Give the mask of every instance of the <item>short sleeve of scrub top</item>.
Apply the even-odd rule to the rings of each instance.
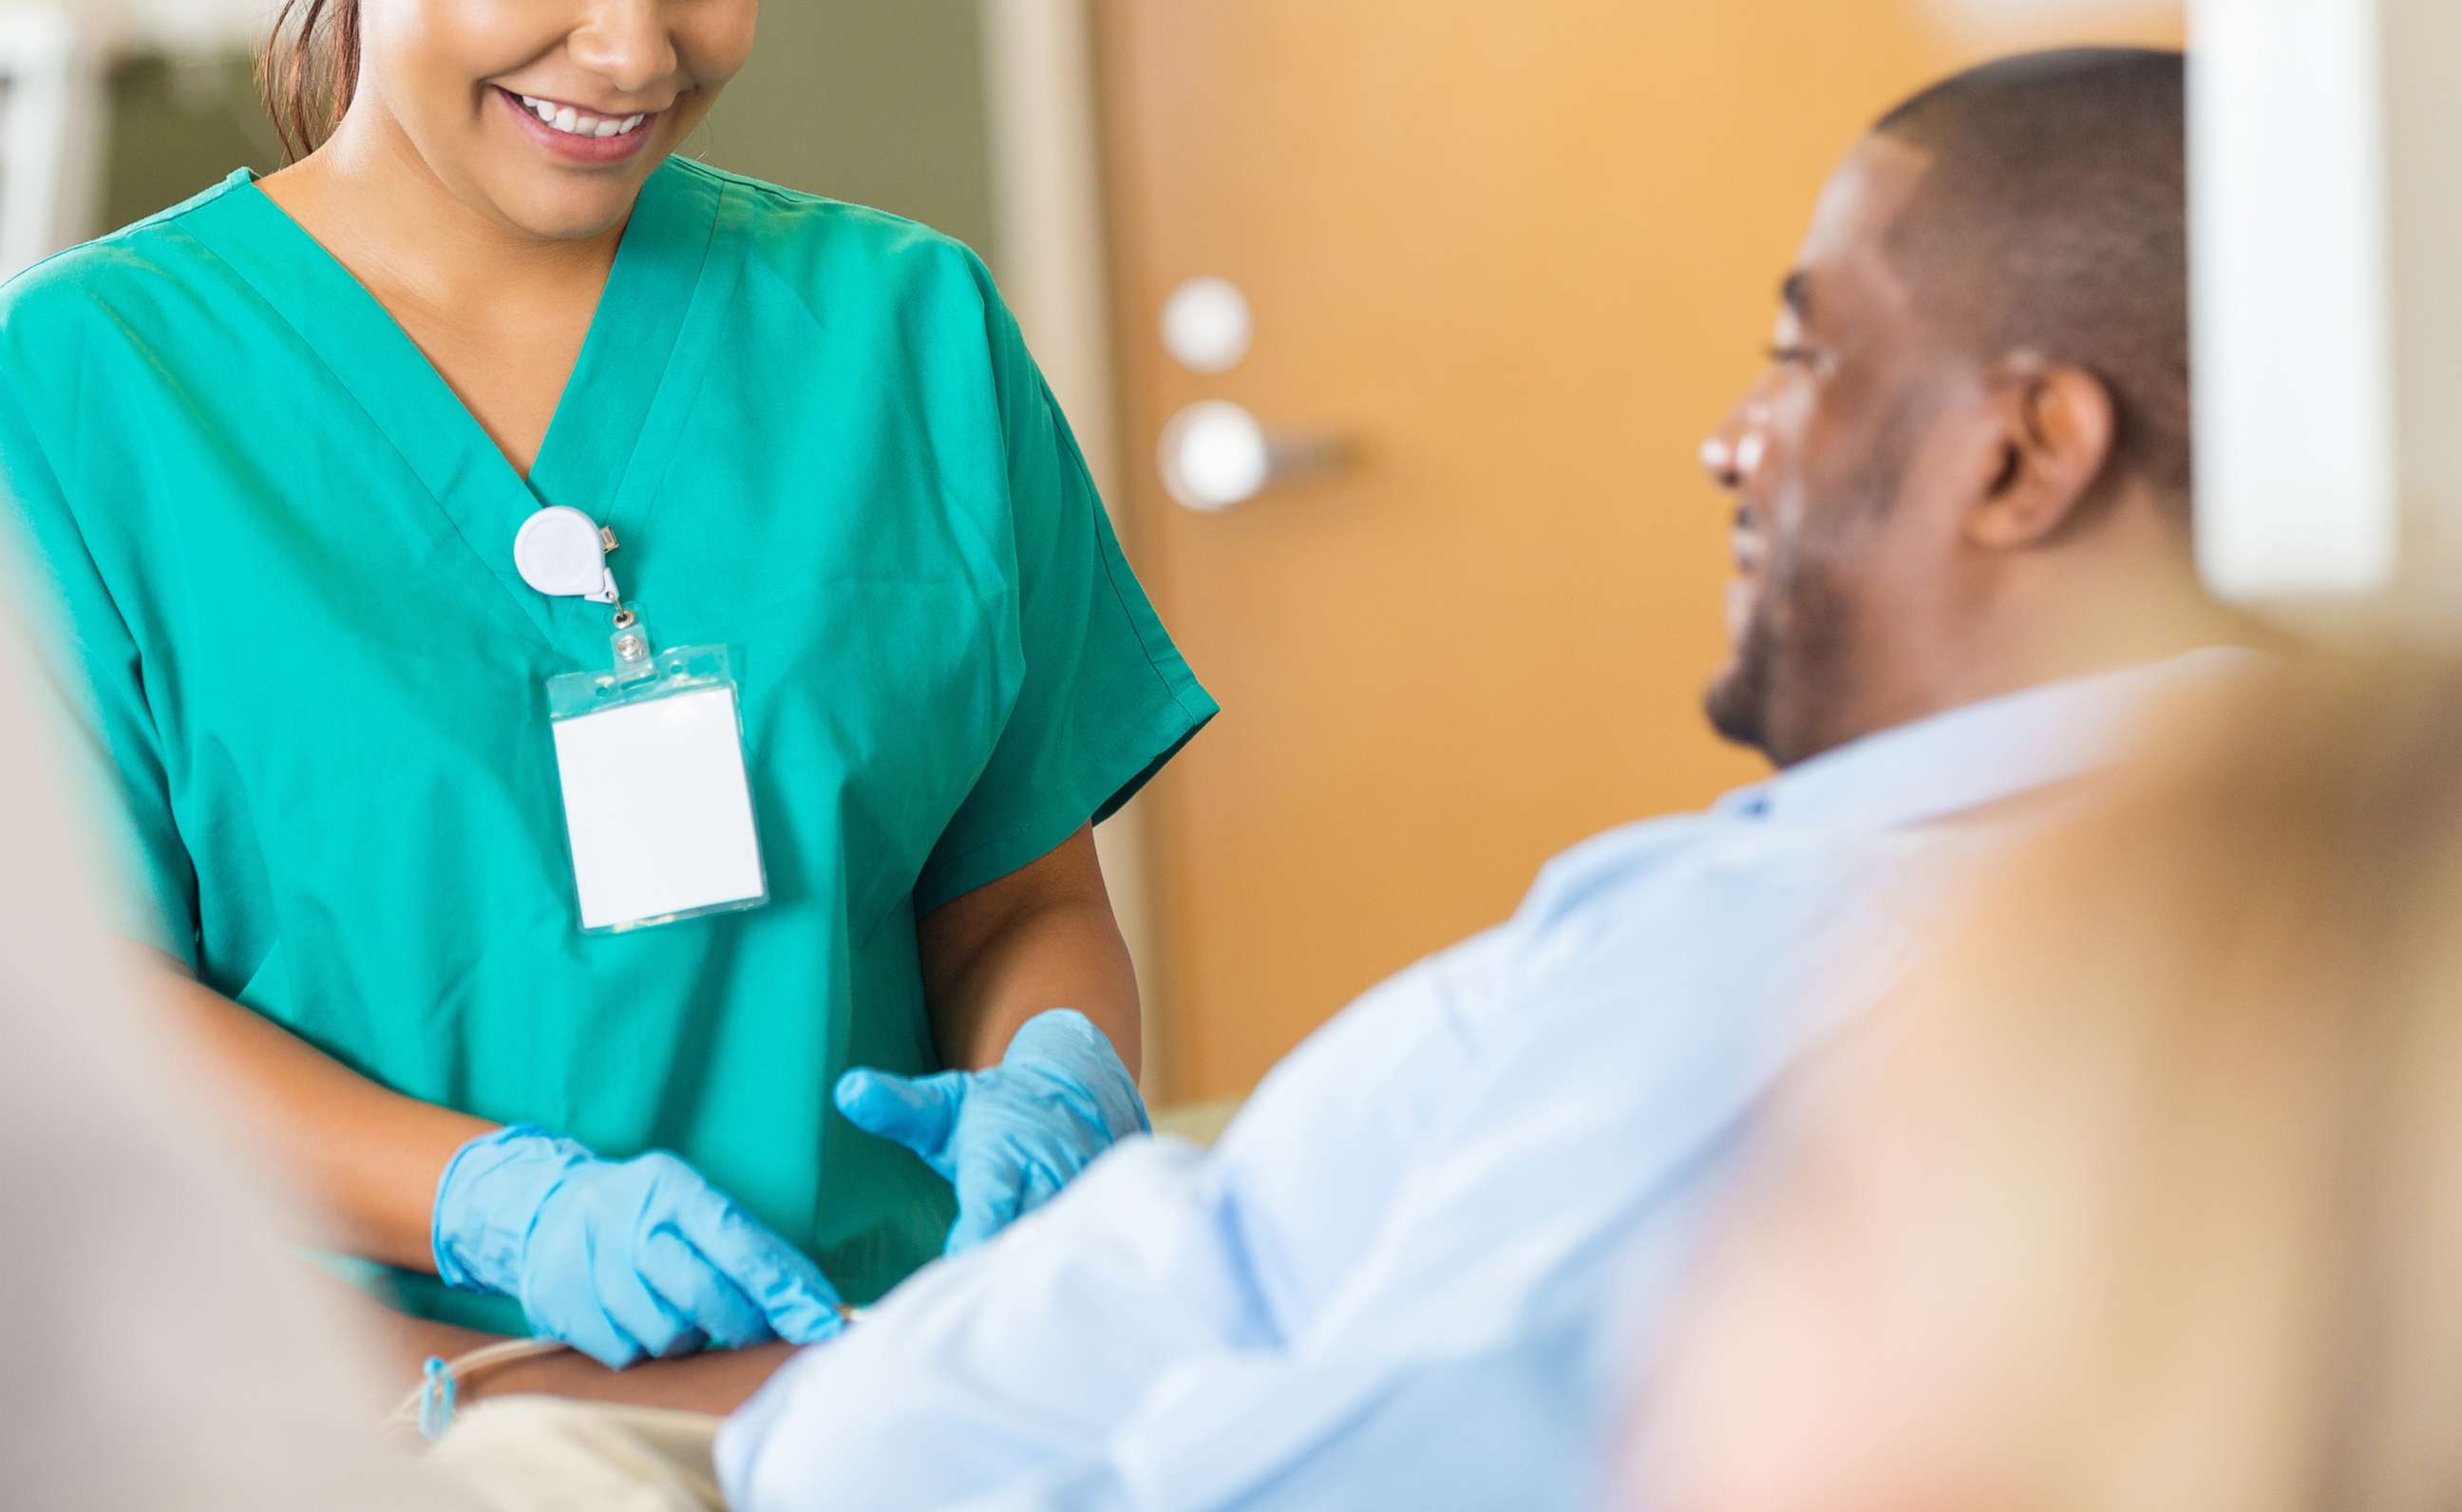
[[[140,935],[191,963],[201,979],[383,1085],[429,1102],[565,1132],[611,1156],[671,1149],[819,1259],[851,1301],[875,1296],[937,1252],[952,1208],[945,1182],[833,1113],[828,1090],[844,1068],[937,1069],[917,953],[918,916],[1035,860],[1123,802],[1216,713],[1126,564],[1069,434],[986,272],[966,248],[909,222],[672,160],[652,176],[625,233],[596,320],[534,468],[520,477],[380,304],[243,173],[188,204],[41,266],[0,292],[0,480],[103,786]],[[727,644],[736,659],[750,779],[772,899],[766,907],[609,937],[579,933],[542,688],[551,675],[608,663],[608,610],[530,592],[512,567],[513,532],[542,504],[574,506],[616,531],[612,568],[659,644]],[[411,1310],[497,1331],[521,1331],[519,1309],[408,1272],[370,1278]]]
[[[0,582],[13,602],[44,606],[35,615],[0,616],[0,631],[35,636],[64,715],[60,724],[82,738],[72,776],[89,781],[80,805],[109,841],[104,873],[117,884],[107,896],[112,932],[195,965],[195,880],[171,813],[163,762],[133,638],[89,558],[78,551],[40,553],[19,528],[0,534]],[[0,387],[0,473],[15,524],[66,519],[65,504],[15,394]],[[51,572],[27,572],[38,561]]]

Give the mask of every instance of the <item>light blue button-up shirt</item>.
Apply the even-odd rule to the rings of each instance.
[[[1525,1507],[1578,1504],[1596,1492],[1609,1424],[1656,1303],[1671,1291],[1723,1158],[1773,1082],[1831,1028],[1890,990],[1918,954],[1942,882],[2007,841],[2009,800],[2058,789],[2111,763],[2149,701],[2245,665],[2246,654],[2218,650],[1984,702],[1854,743],[1690,815],[1612,831],[1556,860],[1510,921],[1413,967],[1348,1008],[1278,1068],[1211,1155],[1165,1138],[1123,1144],[1056,1201],[986,1248],[926,1269],[841,1339],[806,1350],[725,1428],[719,1465],[733,1504],[749,1512],[853,1507]]]

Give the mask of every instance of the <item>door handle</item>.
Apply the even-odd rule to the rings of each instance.
[[[1251,501],[1270,487],[1318,478],[1346,469],[1356,459],[1356,449],[1347,438],[1328,432],[1270,433],[1248,409],[1232,401],[1216,400],[1192,403],[1171,418],[1162,430],[1158,462],[1164,486],[1174,499],[1193,511],[1218,513]]]

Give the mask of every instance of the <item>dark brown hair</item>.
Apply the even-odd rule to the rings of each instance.
[[[2187,60],[2176,51],[2081,49],[2004,58],[1949,79],[1898,107],[1875,128],[1932,154],[1923,185],[1892,234],[1890,250],[1917,284],[1936,324],[1993,349],[1989,356],[2029,347],[2049,360],[2086,366],[2111,389],[2120,415],[2115,459],[2186,512],[2192,486],[2187,155]]]
[[[257,69],[259,89],[289,161],[295,162],[320,147],[338,124],[356,91],[362,56],[358,0],[283,0]]]

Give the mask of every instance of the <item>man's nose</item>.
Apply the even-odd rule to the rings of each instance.
[[[1699,452],[1702,465],[1716,485],[1728,492],[1739,489],[1751,479],[1766,448],[1762,430],[1753,419],[1748,408],[1740,408],[1704,441]]]

